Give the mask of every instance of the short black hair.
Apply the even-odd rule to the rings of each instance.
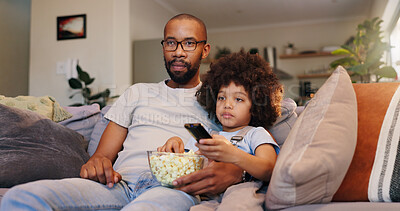
[[[168,22],[172,21],[173,20],[185,20],[183,19],[189,20],[193,20],[199,23],[202,28],[203,28],[206,38],[207,41],[207,31],[205,23],[200,19],[195,16],[190,14],[183,13],[181,14],[175,15],[175,16],[171,18]],[[165,33],[165,28],[164,29],[164,35]],[[166,25],[167,25],[166,23],[165,27]]]
[[[202,85],[197,94],[197,100],[204,108],[208,113],[210,118],[215,118],[216,123],[220,123],[216,117],[216,101],[219,90],[222,86],[228,86],[232,81],[237,85],[242,85],[245,89],[252,102],[252,105],[250,110],[251,114],[250,126],[267,128],[273,124],[280,115],[280,109],[283,92],[283,87],[267,62],[257,54],[246,53],[242,50],[239,52],[230,54],[223,57],[210,65],[210,69],[204,76]]]

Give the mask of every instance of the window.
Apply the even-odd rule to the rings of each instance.
[[[390,45],[392,46],[391,51],[391,63],[392,67],[396,70],[397,74],[397,80],[399,80],[400,79],[399,75],[400,77],[400,19],[399,17],[395,26],[391,32],[390,35]]]

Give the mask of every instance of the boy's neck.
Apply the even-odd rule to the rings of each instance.
[[[245,126],[241,126],[233,128],[228,128],[223,126],[223,131],[226,132],[235,132],[240,130],[249,125],[243,125]]]

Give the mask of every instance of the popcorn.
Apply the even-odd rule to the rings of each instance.
[[[191,173],[195,171],[200,170],[203,166],[204,157],[196,155],[191,149],[188,153],[177,153],[155,152],[149,152],[149,162],[152,173],[161,184],[161,185],[169,187],[173,187],[172,182],[173,181],[178,178]]]

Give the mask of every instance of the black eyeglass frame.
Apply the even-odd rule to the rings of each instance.
[[[194,49],[192,50],[185,50],[185,49],[182,43],[183,42],[187,41],[188,40],[177,41],[175,40],[177,44],[176,43],[176,48],[173,50],[165,50],[165,48],[163,44],[166,40],[161,40],[161,44],[163,47],[165,51],[171,52],[176,51],[180,43],[182,49],[185,51],[195,51],[197,49],[197,45],[200,43],[206,43],[207,41],[208,40],[194,41],[196,44]]]

